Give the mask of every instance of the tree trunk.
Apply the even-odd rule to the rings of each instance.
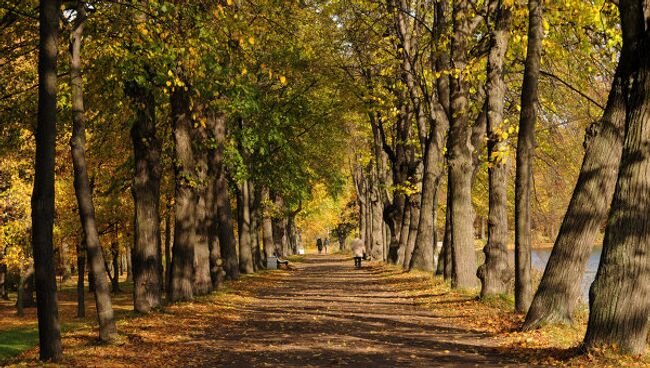
[[[99,326],[99,333],[101,341],[112,341],[117,335],[105,264],[96,224],[94,206],[92,200],[92,191],[87,171],[87,165],[85,155],[85,117],[83,95],[83,84],[81,72],[81,45],[85,18],[84,5],[80,0],[77,4],[78,15],[75,23],[75,27],[71,35],[71,79],[73,122],[73,130],[70,142],[74,173],[74,185],[89,263],[94,282],[94,290]]]
[[[642,354],[647,344],[650,309],[650,232],[650,218],[647,210],[650,205],[650,199],[648,195],[650,163],[648,148],[650,144],[650,131],[648,127],[650,120],[650,56],[647,51],[650,46],[650,38],[645,27],[649,5],[641,2],[620,1],[620,9],[624,39],[624,51],[631,50],[631,61],[630,74],[632,81],[628,94],[626,114],[626,135],[613,199],[606,229],[602,255],[595,280],[590,289],[590,314],[584,346],[588,349],[604,346],[616,346],[621,352],[637,355]]]
[[[164,289],[168,291],[170,287],[171,283],[171,263],[172,255],[171,251],[172,243],[172,211],[171,198],[168,198],[167,203],[167,210],[165,220],[165,269]],[[129,266],[129,259],[127,259],[127,270]]]
[[[69,257],[69,248],[67,240],[61,242],[59,257],[61,263],[62,273],[62,283],[65,283],[71,279],[72,272],[71,271],[71,265]]]
[[[507,145],[501,137],[504,127],[502,126],[503,120],[504,99],[506,86],[503,79],[503,65],[510,36],[511,10],[500,1],[496,12],[494,29],[491,33],[491,45],[488,57],[486,90],[487,96],[488,166],[489,184],[488,240],[483,250],[485,257],[485,263],[479,267],[477,275],[481,281],[480,297],[506,293],[509,282],[512,276],[508,259],[507,179],[508,171],[506,159],[503,155],[507,150]],[[483,238],[483,219],[481,219],[481,233]]]
[[[194,249],[195,237],[196,205],[195,192],[192,186],[195,178],[194,166],[195,162],[192,147],[192,139],[191,135],[192,125],[189,94],[181,89],[177,89],[172,94],[171,99],[172,117],[174,124],[175,162],[175,223],[171,283],[168,292],[171,301],[193,300]]]
[[[405,254],[408,249],[408,241],[411,218],[411,207],[410,198],[407,198],[403,210],[401,225],[399,240],[399,245],[397,249],[395,249],[395,255],[389,253],[388,262],[391,263],[402,266],[404,263]]]
[[[383,203],[381,199],[381,193],[379,189],[379,183],[378,174],[373,175],[373,181],[370,186],[371,186],[372,223],[372,241],[370,251],[370,256],[372,260],[381,261],[384,259],[384,242],[383,219]]]
[[[249,274],[254,272],[253,256],[251,242],[251,229],[250,202],[249,181],[245,179],[239,186],[237,202],[239,216],[238,217],[239,225],[238,229],[239,237],[239,271],[244,274]]]
[[[32,308],[38,305],[37,304],[34,299],[34,283],[35,271],[33,265],[31,264],[26,267],[21,267],[19,280],[17,288],[17,299],[16,303],[17,313],[18,316],[24,316],[24,308]]]
[[[162,280],[160,276],[162,264],[160,252],[160,216],[159,212],[160,202],[160,186],[162,170],[160,162],[161,150],[161,144],[156,134],[156,124],[155,113],[156,103],[154,94],[152,90],[133,81],[128,85],[127,94],[131,99],[136,112],[136,119],[131,128],[131,133],[134,155],[134,174],[132,190],[132,194],[134,201],[134,240],[132,249],[127,256],[127,279],[130,274],[134,284],[133,300],[135,312],[147,313],[161,305]]]
[[[442,251],[443,255],[443,275],[445,280],[451,280],[453,272],[453,262],[452,258],[453,250],[453,245],[451,233],[451,208],[450,203],[451,199],[449,195],[449,191],[448,189],[447,200],[446,215],[443,242],[443,247]]]
[[[38,77],[38,113],[36,131],[36,149],[34,169],[34,184],[31,202],[32,210],[32,243],[37,285],[37,293],[40,359],[44,361],[59,361],[62,357],[62,351],[54,264],[52,260],[54,256],[53,247],[54,199],[54,179],[57,113],[57,75],[56,71],[59,15],[58,0],[41,0],[39,8],[40,39],[39,44]]]
[[[515,186],[515,310],[519,313],[526,313],[531,303],[532,297],[531,262],[531,205],[530,200],[533,176],[532,169],[535,145],[535,126],[537,118],[538,88],[543,31],[542,22],[542,7],[539,0],[529,0],[528,4],[529,14],[528,41],[521,100],[521,111],[518,137],[516,161],[517,161]]]
[[[239,278],[239,264],[236,247],[236,243],[234,235],[232,213],[230,205],[230,194],[226,179],[226,174],[224,164],[224,148],[226,136],[226,119],[225,115],[220,115],[215,117],[211,132],[214,139],[215,148],[211,160],[211,165],[214,172],[215,181],[214,188],[214,193],[217,209],[217,220],[218,236],[223,267],[226,273],[226,279],[235,280]]]
[[[221,194],[217,192],[217,185],[218,177],[222,169],[222,157],[218,155],[221,153],[219,144],[211,144],[208,148],[208,176],[206,184],[207,222],[207,230],[209,250],[209,261],[211,285],[213,290],[219,289],[223,284],[225,273],[223,267],[222,251],[219,236],[220,232],[219,221],[219,214],[217,200]],[[217,143],[217,128],[221,125],[225,123],[226,116],[222,113],[217,113],[210,110],[206,115],[206,124],[208,141],[213,141],[213,143]]]
[[[424,167],[418,226],[414,247],[413,254],[410,260],[409,269],[414,269],[424,271],[433,271],[434,249],[434,226],[432,214],[435,208],[435,193],[438,187],[438,181],[440,177],[440,172],[438,168],[441,159],[436,138],[433,131],[427,141],[424,154]]]
[[[31,264],[26,267],[21,267],[17,289],[16,314],[21,317],[24,316],[24,308],[32,308],[37,305],[34,300],[34,268]]]
[[[255,271],[266,268],[260,249],[260,212],[262,197],[262,191],[256,187],[250,181],[249,188],[250,216],[251,220],[251,227],[250,225],[252,250],[254,263],[254,267]]]
[[[403,261],[402,266],[404,270],[408,270],[410,266],[411,260],[417,237],[417,233],[419,226],[420,214],[421,198],[421,194],[420,193],[410,196],[410,214],[409,227],[407,245],[405,252]]]
[[[262,212],[262,224],[263,242],[265,258],[266,260],[269,257],[273,256],[276,251],[275,244],[273,238],[273,225],[270,212],[268,208],[264,208]],[[270,202],[268,189],[264,188],[262,193],[263,197],[263,202],[265,205]]]
[[[76,250],[77,256],[77,317],[80,318],[85,318],[85,290],[84,286],[85,268],[86,261],[85,250],[85,246],[81,242],[77,242]]]
[[[117,227],[118,226],[114,225],[114,231],[113,238],[111,242],[112,267],[113,269],[113,277],[111,280],[112,283],[111,288],[113,293],[117,293],[120,292],[119,281],[119,255],[120,257],[119,248],[119,244],[117,239],[118,235],[117,231]]]
[[[472,288],[476,287],[476,256],[474,248],[474,216],[471,198],[473,166],[472,155],[474,148],[470,142],[472,132],[468,123],[468,82],[461,72],[450,79],[451,100],[450,107],[450,113],[451,119],[448,139],[449,201],[451,209],[451,234],[453,245],[453,260],[452,287],[461,289]],[[458,1],[453,4],[452,17],[453,33],[451,49],[452,53],[451,58],[453,70],[464,70],[467,64],[469,42],[471,30],[470,23],[470,7],[468,1]]]
[[[7,277],[7,266],[4,264],[0,264],[0,298],[4,300],[9,300],[8,296]]]
[[[212,288],[212,282],[210,270],[210,250],[208,230],[210,220],[208,212],[207,190],[208,170],[208,149],[207,122],[205,128],[201,126],[192,129],[192,140],[196,149],[194,153],[195,161],[195,168],[197,175],[197,182],[193,187],[195,194],[195,220],[194,255],[193,266],[194,270],[193,279],[193,294],[198,296],[208,294]],[[205,121],[208,121],[207,115]]]
[[[595,239],[601,225],[606,218],[613,195],[622,151],[624,137],[626,104],[624,90],[624,83],[628,78],[628,71],[630,60],[629,54],[624,47],[622,52],[609,95],[607,104],[600,121],[593,123],[587,131],[585,138],[585,153],[579,177],[566,213],[541,281],[527,315],[523,328],[530,329],[549,323],[570,323],[580,292],[580,281],[584,274],[587,263],[592,251]]]

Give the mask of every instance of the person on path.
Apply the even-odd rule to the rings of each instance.
[[[359,238],[355,238],[352,242],[351,244],[351,248],[353,255],[355,263],[355,268],[361,268],[361,262],[364,255],[365,248],[363,240]]]
[[[320,254],[322,253],[323,246],[323,243],[321,239],[322,238],[318,238],[316,243],[319,255]]]
[[[324,246],[325,254],[328,254],[328,248],[330,243],[329,238],[326,238],[324,241]]]

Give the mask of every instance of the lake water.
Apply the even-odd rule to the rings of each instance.
[[[589,288],[594,280],[599,263],[602,250],[602,248],[598,247],[594,248],[588,262],[584,277],[581,282],[581,287],[582,301],[586,303],[588,299]],[[532,251],[531,259],[533,268],[541,272],[543,272],[551,254],[551,249],[536,249]]]

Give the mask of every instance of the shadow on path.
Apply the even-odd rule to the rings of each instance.
[[[435,312],[421,309],[413,299],[396,295],[396,282],[381,276],[371,268],[353,269],[351,260],[338,256],[308,257],[291,272],[273,284],[269,289],[256,293],[250,302],[235,311],[239,316],[239,320],[215,325],[191,333],[191,339],[187,343],[193,352],[188,358],[196,357],[197,352],[202,358],[186,365],[237,367],[313,367],[350,366],[363,367],[518,366],[514,359],[495,347],[495,341],[489,336],[453,326],[453,319],[437,316]]]

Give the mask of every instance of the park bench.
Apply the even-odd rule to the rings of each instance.
[[[289,262],[288,260],[284,260],[276,256],[269,256],[267,259],[267,269],[277,269],[281,268],[281,266],[285,265],[287,269],[288,267]]]

